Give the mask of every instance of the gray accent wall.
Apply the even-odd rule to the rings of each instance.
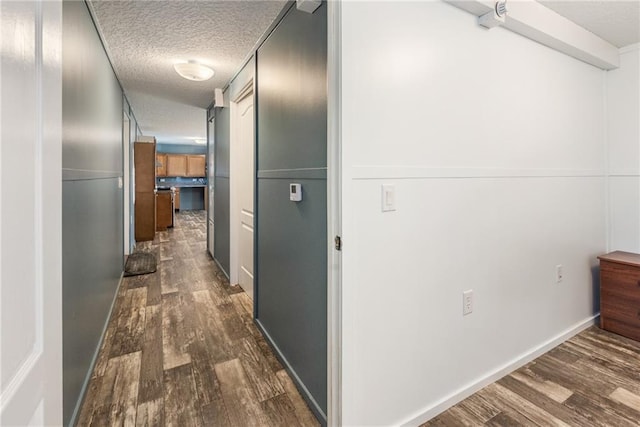
[[[63,177],[62,189],[63,289],[63,413],[65,426],[71,422],[82,397],[119,283],[123,265],[123,190],[119,185],[119,180],[123,175],[122,145],[123,103],[122,91],[106,55],[85,3],[76,1],[63,1],[63,45],[62,49],[63,81],[63,145],[62,149]]]
[[[230,164],[230,125],[229,90],[224,92],[225,104],[225,108],[215,108],[215,127],[214,131],[215,135],[215,152],[214,157],[215,167],[214,190],[214,225],[215,229],[214,238],[214,258],[223,270],[225,274],[229,277],[230,267],[230,182],[229,178]]]
[[[327,155],[327,96],[326,92],[327,40],[326,4],[324,4],[313,14],[302,13],[293,6],[257,52],[257,174],[256,233],[257,237],[256,268],[256,320],[285,363],[319,419],[326,423],[327,397],[327,186],[326,177]],[[289,183],[302,183],[303,200],[297,203],[289,201]]]

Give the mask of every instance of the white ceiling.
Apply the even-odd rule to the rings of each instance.
[[[537,0],[542,4],[588,30],[617,47],[623,47],[640,42],[640,0]]]
[[[214,88],[225,86],[237,71],[248,54],[282,9],[286,2],[282,0],[238,1],[209,0],[205,1],[116,1],[90,0],[97,24],[118,77],[122,85],[143,133],[157,138],[158,142],[173,143],[193,143],[193,138],[204,138],[206,134],[206,108],[213,102]],[[214,78],[204,82],[194,82],[182,78],[173,69],[174,62],[196,60],[212,67],[215,71]]]
[[[224,87],[238,70],[245,58],[285,5],[286,0],[186,0],[152,1],[130,0],[121,1],[89,0],[111,60],[144,134],[156,136],[159,143],[193,143],[194,138],[204,138],[206,134],[206,108],[211,104],[215,87]],[[539,0],[541,3],[618,47],[640,42],[640,0]],[[175,61],[197,60],[215,69],[215,76],[206,82],[194,82],[183,79],[172,69]]]

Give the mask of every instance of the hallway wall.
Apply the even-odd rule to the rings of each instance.
[[[78,403],[103,331],[122,272],[124,251],[123,244],[123,190],[120,181],[123,176],[123,147],[122,143],[123,105],[122,91],[105,53],[85,3],[76,1],[64,1],[63,6],[63,117],[62,178],[63,308],[63,373],[64,379],[63,400],[65,425],[69,422]]]
[[[229,89],[224,94],[224,108],[215,108],[215,127],[214,132],[215,146],[214,163],[215,161],[214,196],[214,225],[215,229],[214,238],[214,258],[228,278],[230,275],[230,182],[229,178],[230,164],[230,118]]]
[[[418,424],[507,370],[591,323],[597,312],[597,256],[606,250],[605,72],[501,28],[487,30],[477,25],[477,18],[444,2],[343,2],[342,7],[342,168],[343,279],[342,283],[343,423],[347,425],[383,425]],[[395,185],[395,211],[382,212],[382,184]],[[463,290],[474,290],[474,312],[463,317]],[[563,264],[564,279],[556,284],[556,268]]]
[[[640,253],[640,84],[638,76],[640,76],[640,43],[621,49],[619,69],[608,71],[606,79],[607,95],[607,129],[609,188],[609,210],[610,226],[609,251],[618,250]]]
[[[293,7],[257,51],[257,144],[256,157],[257,171],[256,198],[257,237],[256,258],[256,319],[294,375],[318,418],[326,421],[327,399],[327,178],[327,10],[324,4],[312,14],[301,12]],[[289,182],[302,184],[302,202],[289,201]]]

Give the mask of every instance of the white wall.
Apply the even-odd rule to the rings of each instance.
[[[621,49],[619,69],[607,72],[607,95],[606,99],[607,111],[607,141],[609,148],[608,166],[609,170],[610,235],[609,246],[610,250],[621,250],[640,253],[640,85],[639,81],[640,71],[640,44]]]
[[[342,88],[343,240],[343,422],[347,425],[388,425],[425,420],[493,378],[590,323],[597,310],[593,287],[596,256],[606,250],[605,72],[498,27],[489,31],[478,26],[474,16],[442,2],[343,2],[342,7]],[[381,213],[381,184],[396,184],[397,211]],[[462,317],[462,291],[474,289],[475,306],[473,314]],[[564,265],[564,281],[555,283],[555,265]]]

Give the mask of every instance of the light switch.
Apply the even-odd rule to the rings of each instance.
[[[382,212],[392,211],[396,211],[396,198],[395,185],[391,184],[382,184]]]

